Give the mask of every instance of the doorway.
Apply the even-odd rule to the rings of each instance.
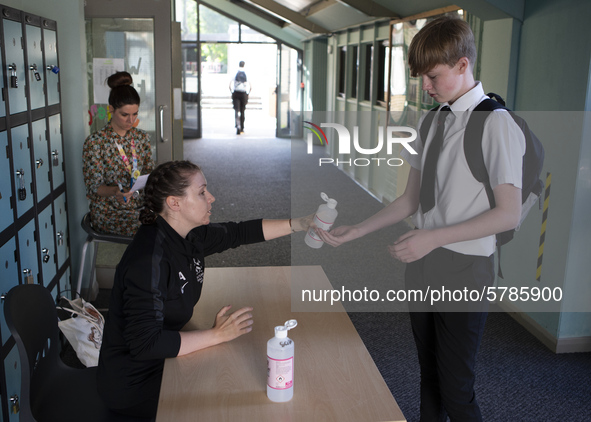
[[[250,27],[236,19],[193,0],[178,0],[176,4],[176,18],[181,24],[182,57],[183,135],[184,139],[194,139],[204,137],[284,137],[301,136],[302,124],[300,115],[302,101],[301,74],[302,52],[281,44],[276,40]],[[246,61],[245,71],[252,88],[246,110],[245,134],[236,135],[234,113],[229,86],[238,69],[239,61]]]
[[[217,48],[222,46],[227,53],[227,65],[221,66],[214,61],[207,60],[202,62],[201,84],[202,88],[201,104],[202,118],[203,123],[202,128],[203,137],[221,137],[236,136],[235,119],[231,95],[230,86],[239,68],[239,62],[244,60],[245,64],[243,70],[247,76],[247,80],[250,91],[245,113],[244,133],[240,137],[275,137],[276,125],[276,64],[277,44],[216,44]],[[207,53],[206,45],[202,45],[202,58],[211,58]]]
[[[116,71],[124,70],[131,74],[134,81],[133,85],[140,95],[141,101],[139,112],[140,128],[148,133],[151,141],[153,157],[155,161],[159,163],[171,160],[173,151],[172,141],[172,99],[171,10],[168,2],[146,2],[142,0],[129,0],[118,3],[116,8],[105,7],[104,3],[97,0],[86,0],[85,4],[90,108],[88,112],[89,125],[92,133],[101,128],[109,121],[107,101],[109,90],[105,83],[107,77]]]

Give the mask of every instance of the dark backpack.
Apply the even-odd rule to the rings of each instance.
[[[239,71],[236,73],[235,80],[237,82],[243,83],[247,81],[246,73],[243,71]]]
[[[544,188],[544,183],[540,178],[545,154],[542,144],[523,119],[507,108],[503,99],[497,94],[489,93],[488,96],[495,99],[485,99],[476,107],[469,117],[464,136],[464,151],[466,159],[472,173],[476,180],[484,184],[491,209],[495,207],[495,200],[484,161],[482,146],[482,139],[485,121],[491,112],[497,109],[504,109],[508,111],[515,122],[521,129],[525,137],[526,150],[523,157],[522,172],[522,213],[518,229],[531,208],[539,200]],[[516,228],[495,235],[499,257],[499,275],[502,279],[502,273],[500,269],[500,247],[513,239]],[[436,111],[440,107],[436,107],[427,114],[419,130],[424,145]]]

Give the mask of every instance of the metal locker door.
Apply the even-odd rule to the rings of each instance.
[[[45,78],[47,89],[47,101],[49,106],[60,103],[59,82],[59,73],[57,49],[57,38],[56,31],[45,29],[43,30],[45,61]]]
[[[39,202],[49,194],[51,189],[49,176],[51,161],[48,152],[48,145],[46,135],[46,119],[40,119],[32,123],[32,143],[34,154],[34,167],[36,184],[37,202]]]
[[[59,284],[59,295],[68,297],[69,299],[73,299],[72,296],[72,290],[70,274],[70,268],[72,267],[68,267],[66,271],[62,276],[60,279]]]
[[[3,21],[4,27],[4,40],[6,60],[4,71],[6,72],[8,84],[7,86],[9,102],[9,110],[10,114],[16,114],[27,110],[27,104],[25,92],[25,75],[24,54],[22,42],[22,23],[6,19]]]
[[[54,218],[56,234],[58,270],[64,265],[68,256],[68,225],[65,192],[54,201]]]
[[[19,259],[22,284],[39,284],[39,274],[37,250],[37,244],[35,240],[35,220],[33,219],[18,231]]]
[[[19,413],[13,413],[11,410],[11,406],[12,400],[20,400],[21,388],[21,363],[17,347],[15,344],[4,360],[4,365],[6,380],[6,387],[7,399],[9,410],[9,422],[16,422],[20,420]]]
[[[48,286],[55,276],[57,271],[56,267],[54,234],[54,230],[52,222],[52,208],[51,204],[40,213],[38,218],[39,226],[39,245],[41,252],[41,274],[44,286]]]
[[[49,117],[49,137],[51,153],[51,167],[53,186],[54,190],[63,184],[65,180],[64,173],[62,143],[61,124],[60,113]]]
[[[2,81],[4,81],[3,75],[4,77],[5,68],[3,58],[2,51],[4,48],[3,43],[0,43],[0,88],[1,87],[5,86],[4,85]],[[4,95],[0,95],[0,118],[6,116],[6,111]]]
[[[32,170],[28,137],[28,127],[26,124],[11,129],[11,140],[14,169],[15,173],[14,177],[15,183],[14,190],[16,197],[17,216],[20,217],[33,206],[32,183]]]
[[[8,141],[7,132],[5,131],[0,132],[0,215],[4,217],[0,219],[0,232],[1,232],[13,223],[12,214],[11,201],[12,191],[10,169],[10,160],[7,151]]]
[[[28,62],[29,84],[29,88],[31,107],[32,110],[46,106],[45,105],[45,97],[43,87],[44,83],[43,78],[44,74],[43,69],[43,61],[42,46],[41,29],[42,28],[30,25],[25,25],[26,31],[26,51]]]
[[[0,248],[0,296],[4,297],[12,287],[19,284],[18,269],[16,258],[16,245],[15,238],[12,238]],[[5,321],[3,307],[4,301],[0,299],[0,325],[2,341],[1,346],[3,346],[10,336],[10,333]]]

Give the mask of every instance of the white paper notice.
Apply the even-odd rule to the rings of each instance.
[[[176,120],[181,120],[182,118],[182,92],[180,88],[174,88],[173,93],[174,114],[173,118]]]
[[[108,77],[118,71],[124,71],[124,59],[106,58],[93,58],[93,86],[94,104],[108,104],[108,100],[110,89],[107,84],[106,81]]]
[[[141,177],[140,175],[133,186],[132,185],[131,192],[133,192],[144,188],[147,181],[149,175],[141,175]]]

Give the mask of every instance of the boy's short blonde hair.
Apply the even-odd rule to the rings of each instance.
[[[408,52],[408,59],[411,75],[415,77],[428,72],[440,63],[453,67],[461,57],[467,57],[472,68],[477,56],[473,32],[468,24],[460,18],[446,15],[438,18],[426,24],[412,39]]]

